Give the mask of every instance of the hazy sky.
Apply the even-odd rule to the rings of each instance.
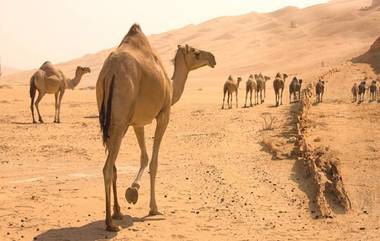
[[[54,62],[60,62],[81,56],[85,54],[116,46],[128,30],[132,23],[138,22],[146,34],[158,33],[190,24],[196,24],[218,16],[237,15],[252,12],[269,12],[288,5],[304,7],[319,3],[327,2],[327,0],[194,0],[188,1],[176,0],[68,0],[0,0],[0,54],[3,65],[20,68],[32,68],[37,67],[46,60],[50,60]]]

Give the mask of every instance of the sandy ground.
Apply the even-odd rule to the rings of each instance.
[[[269,85],[266,103],[252,108],[241,108],[244,98],[241,87],[239,109],[221,110],[221,89],[200,81],[195,81],[189,85],[180,103],[174,107],[170,124],[164,139],[160,153],[157,195],[159,208],[164,216],[148,217],[149,187],[149,175],[144,175],[138,203],[133,206],[127,204],[124,198],[125,189],[129,186],[137,172],[139,161],[139,150],[133,132],[128,132],[117,161],[119,197],[125,217],[119,224],[124,228],[120,233],[115,234],[104,231],[104,197],[102,171],[105,155],[99,133],[94,90],[69,91],[64,98],[62,110],[62,124],[53,124],[53,96],[46,97],[40,105],[46,124],[32,125],[26,87],[17,87],[2,89],[0,98],[1,118],[0,126],[1,130],[0,156],[2,173],[0,180],[0,240],[7,240],[110,240],[377,240],[380,234],[379,179],[380,167],[378,160],[379,141],[375,137],[374,121],[380,114],[377,103],[352,104],[349,93],[352,81],[347,81],[339,90],[335,90],[344,78],[358,76],[367,70],[367,66],[340,65],[343,70],[328,80],[325,103],[313,107],[312,114],[315,118],[315,135],[335,150],[340,159],[345,183],[353,204],[353,210],[346,215],[331,201],[335,215],[333,219],[315,219],[313,202],[309,200],[313,194],[311,183],[305,176],[302,162],[292,155],[295,139],[295,115],[297,104],[289,105],[287,91],[284,95],[285,106],[273,108],[273,91]],[[282,160],[277,160],[261,143],[268,139],[281,144]],[[276,119],[273,130],[263,130],[262,115],[270,112]],[[154,125],[147,127],[147,144],[151,148]]]

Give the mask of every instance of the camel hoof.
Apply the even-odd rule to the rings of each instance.
[[[38,122],[34,120],[33,119],[33,123],[36,124]]]
[[[40,124],[41,123],[43,123],[45,122],[41,119],[39,119]]]
[[[149,212],[149,216],[151,216],[164,215],[162,213],[157,210],[150,210]]]
[[[123,216],[121,212],[120,211],[118,212],[114,212],[114,214],[112,216],[113,219],[118,220],[123,220]]]
[[[131,203],[136,204],[138,199],[138,191],[137,189],[133,187],[129,187],[126,191],[125,193],[125,197],[128,203]]]
[[[109,224],[107,225],[106,226],[106,230],[110,232],[119,232],[121,230],[120,226],[118,226],[113,224]]]

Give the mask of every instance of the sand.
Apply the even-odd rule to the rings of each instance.
[[[78,64],[91,66],[95,73],[85,77],[77,90],[66,92],[62,103],[61,124],[53,124],[54,105],[53,96],[46,96],[40,106],[46,124],[31,124],[27,83],[32,71],[20,72],[5,76],[0,83],[10,88],[0,88],[0,166],[3,173],[0,177],[0,240],[82,240],[86,241],[105,240],[380,240],[380,175],[378,130],[374,126],[380,114],[377,102],[351,103],[350,89],[353,83],[365,75],[376,76],[368,64],[352,64],[348,60],[365,52],[378,36],[380,27],[374,23],[380,12],[375,10],[366,12],[358,11],[368,1],[334,1],[329,4],[316,6],[305,9],[288,8],[267,14],[254,13],[235,17],[221,17],[196,26],[191,26],[150,37],[153,46],[157,48],[171,74],[170,60],[178,43],[190,42],[194,46],[215,52],[217,63],[216,69],[206,68],[191,74],[182,99],[173,108],[170,123],[161,146],[157,182],[157,203],[162,216],[148,217],[149,189],[149,176],[146,172],[142,179],[139,201],[136,205],[128,205],[124,198],[125,189],[131,184],[139,167],[139,147],[131,130],[126,135],[117,161],[119,200],[125,217],[119,224],[124,228],[117,234],[104,231],[104,192],[102,172],[105,156],[98,125],[95,92],[90,86],[94,86],[99,69],[110,50],[106,50],[61,64],[63,70],[71,75]],[[314,190],[310,179],[306,178],[303,163],[295,156],[297,104],[289,104],[287,87],[284,93],[284,105],[275,109],[272,83],[267,84],[267,96],[265,104],[251,108],[241,108],[244,104],[244,81],[240,88],[238,109],[221,110],[222,86],[228,74],[242,75],[245,82],[250,73],[262,71],[271,76],[280,71],[299,75],[307,82],[311,82],[330,68],[339,68],[339,72],[327,77],[324,103],[313,106],[310,114],[314,122],[312,134],[317,143],[329,146],[340,160],[345,184],[354,208],[346,214],[331,200],[333,219],[315,219]],[[263,130],[262,116],[268,113],[276,118],[272,130]],[[151,151],[154,124],[146,127],[147,147]],[[269,142],[281,149],[278,159],[265,143]],[[290,29],[290,18],[297,22],[297,29]]]

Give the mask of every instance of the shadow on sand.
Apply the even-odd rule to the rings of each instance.
[[[105,231],[105,225],[104,220],[98,220],[79,227],[71,227],[55,229],[51,229],[35,237],[34,240],[43,241],[89,241],[104,240],[108,240],[112,239],[117,236],[117,233]],[[138,222],[153,221],[157,221],[164,220],[164,218],[157,216],[146,216],[139,218],[130,216],[126,214],[121,221],[114,220],[116,224],[120,226],[122,229],[126,229],[132,227],[134,223]]]

